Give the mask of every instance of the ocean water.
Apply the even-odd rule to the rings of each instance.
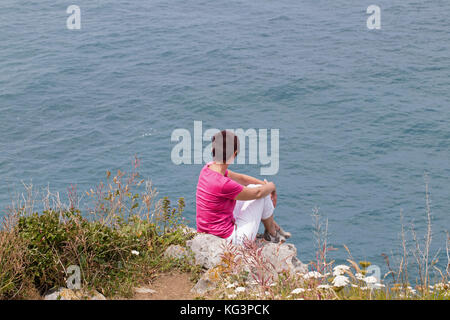
[[[193,131],[194,121],[202,121],[204,128],[274,128],[280,130],[279,173],[265,178],[276,182],[279,196],[275,214],[279,223],[293,233],[292,242],[298,247],[300,259],[307,262],[315,258],[311,213],[315,206],[328,221],[331,245],[339,250],[330,253],[339,263],[348,257],[342,245],[347,244],[356,260],[369,260],[387,271],[380,253],[390,254],[400,249],[400,210],[407,226],[412,220],[421,238],[426,227],[424,174],[428,175],[433,223],[433,252],[445,247],[445,231],[450,229],[450,122],[450,1],[434,1],[306,1],[287,0],[273,1],[175,1],[75,0],[67,2],[45,0],[31,1],[1,0],[0,8],[0,208],[6,208],[15,193],[23,191],[21,181],[32,182],[37,189],[47,186],[63,194],[72,183],[80,191],[87,190],[104,178],[106,170],[128,169],[135,153],[141,160],[140,175],[151,178],[161,196],[186,197],[186,216],[195,227],[195,188],[201,165],[174,165],[171,160],[171,133],[176,127]],[[371,3],[381,6],[381,30],[368,30],[366,9]],[[81,7],[81,30],[68,30],[66,9],[71,3]],[[258,176],[260,165],[235,165],[235,171]],[[440,266],[446,266],[445,250],[440,253]]]

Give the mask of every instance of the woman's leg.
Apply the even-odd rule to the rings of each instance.
[[[270,195],[260,199],[245,201],[237,201],[234,212],[234,217],[236,221],[236,229],[234,232],[234,242],[237,244],[241,244],[245,239],[253,241],[256,237],[261,221],[262,221],[266,229],[272,234],[276,234],[277,226],[273,218],[274,207]],[[250,188],[257,185],[249,185]]]
[[[277,228],[278,225],[276,224],[273,215],[266,219],[262,219],[262,221],[266,230],[273,236],[277,235],[276,234],[276,232],[279,228],[279,227]]]

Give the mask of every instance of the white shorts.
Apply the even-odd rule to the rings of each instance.
[[[261,221],[266,219],[272,216],[274,209],[270,194],[266,196],[266,197],[254,200],[243,201],[237,200],[236,203],[233,214],[235,219],[235,227],[233,233],[226,239],[237,245],[241,245],[245,239],[253,241],[256,237]],[[259,185],[250,184],[246,187],[258,187]]]

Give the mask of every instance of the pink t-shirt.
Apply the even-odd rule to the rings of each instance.
[[[203,167],[200,173],[197,187],[196,198],[196,215],[197,231],[215,235],[223,238],[227,238],[232,234],[234,227],[234,221],[233,212],[236,202],[235,197],[242,191],[244,187],[228,177],[228,170],[224,175],[212,170],[208,166],[213,162],[209,162]]]

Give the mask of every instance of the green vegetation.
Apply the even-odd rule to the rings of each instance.
[[[179,259],[166,258],[164,254],[169,245],[186,245],[186,241],[193,237],[182,216],[185,204],[181,197],[174,207],[167,197],[157,200],[157,194],[150,181],[141,180],[136,170],[139,164],[136,159],[130,174],[119,171],[113,178],[110,172],[106,172],[106,180],[84,194],[86,207],[83,211],[80,206],[81,198],[72,186],[68,193],[68,204],[62,204],[59,194],[52,194],[47,188],[42,197],[43,208],[39,214],[35,209],[37,195],[31,185],[25,185],[26,193],[13,202],[7,215],[2,218],[0,230],[0,299],[37,299],[53,288],[66,287],[71,274],[68,270],[70,266],[76,266],[80,269],[81,288],[88,291],[95,290],[108,297],[132,297],[134,288],[149,281],[159,273],[176,270],[190,273],[193,281],[198,280],[203,270],[192,263],[192,256]],[[427,191],[427,230],[422,243],[412,225],[411,230],[413,249],[407,247],[407,234],[403,225],[401,229],[402,250],[399,262],[392,261],[385,255],[389,272],[382,277],[374,277],[368,271],[371,266],[369,261],[356,261],[345,246],[349,256],[346,265],[336,265],[328,256],[328,252],[334,249],[328,245],[328,223],[321,220],[316,209],[313,214],[316,243],[316,261],[310,262],[308,272],[301,274],[278,273],[275,277],[269,261],[265,261],[261,254],[261,249],[253,242],[238,248],[230,244],[224,248],[221,264],[209,270],[206,274],[218,287],[206,296],[195,298],[242,299],[402,299],[450,299],[450,238],[447,234],[446,247],[448,262],[446,270],[439,270],[430,251],[431,235],[431,213]],[[409,270],[414,262],[418,275],[414,284],[410,279]],[[387,277],[392,278],[392,286],[384,282]],[[254,272],[252,277],[245,267],[250,267]],[[439,275],[432,280],[432,272]]]
[[[313,218],[314,222],[316,243],[316,261],[310,262],[308,272],[294,274],[285,272],[279,273],[275,276],[271,264],[262,257],[260,248],[252,243],[245,243],[244,247],[238,248],[231,245],[227,246],[222,256],[222,263],[208,272],[210,279],[219,284],[213,295],[216,299],[251,299],[316,300],[330,299],[339,300],[450,300],[450,238],[448,234],[446,239],[447,265],[446,270],[441,270],[436,266],[437,258],[431,258],[430,250],[431,238],[431,211],[429,205],[427,192],[427,208],[426,213],[428,224],[424,240],[420,241],[413,227],[411,229],[413,247],[409,249],[406,243],[406,233],[403,224],[401,229],[402,249],[399,261],[392,266],[386,254],[385,257],[389,270],[384,276],[380,274],[374,277],[373,272],[379,270],[378,266],[372,266],[371,261],[356,261],[352,256],[349,249],[344,245],[349,257],[346,264],[336,265],[334,260],[329,259],[328,252],[335,249],[328,246],[328,221],[322,221],[317,209],[314,210]],[[257,271],[251,278],[243,267],[242,261],[250,261],[250,267]],[[412,280],[408,270],[414,267],[417,271],[416,279]],[[392,282],[385,281],[387,277],[392,277]]]
[[[66,269],[72,265],[79,267],[81,272],[81,287],[87,289],[94,289],[108,297],[131,297],[134,287],[151,278],[155,273],[175,269],[191,272],[195,275],[199,273],[199,268],[191,265],[185,261],[165,258],[164,253],[167,247],[174,244],[184,245],[191,235],[183,223],[182,213],[185,205],[183,198],[179,199],[176,207],[172,207],[170,200],[166,198],[156,201],[156,192],[149,181],[138,180],[139,176],[134,170],[128,175],[120,171],[111,180],[111,173],[107,171],[107,181],[85,194],[95,209],[86,209],[83,215],[79,207],[79,198],[74,187],[69,190],[69,205],[62,205],[58,194],[54,195],[47,191],[43,200],[45,209],[39,214],[33,210],[36,196],[31,185],[25,185],[27,195],[24,200],[13,204],[8,215],[3,218],[0,234],[0,299],[19,299],[38,298],[43,294],[53,288],[66,287],[69,274]]]

